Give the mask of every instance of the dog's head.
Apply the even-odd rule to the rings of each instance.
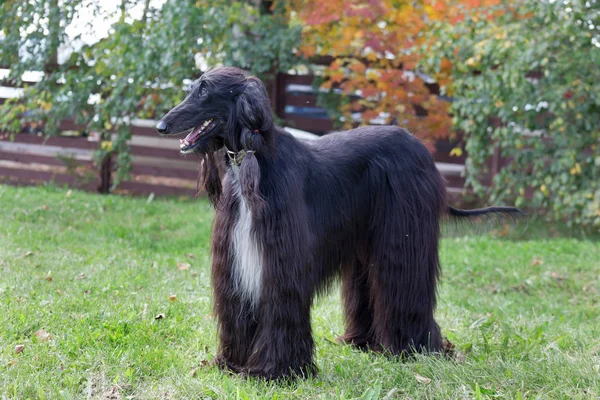
[[[230,67],[219,67],[206,72],[193,84],[187,97],[160,120],[156,127],[159,133],[165,135],[188,134],[185,138],[180,140],[180,150],[182,154],[195,153],[201,154],[203,160],[200,179],[214,205],[218,205],[222,189],[218,169],[219,160],[214,153],[224,147],[235,153],[246,150],[245,155],[239,166],[239,180],[243,194],[248,204],[256,213],[260,213],[264,203],[259,190],[260,168],[255,154],[268,147],[271,142],[274,125],[271,109],[265,86],[258,78],[246,75],[241,69]]]
[[[247,76],[241,69],[230,67],[219,67],[208,71],[192,84],[190,92],[182,102],[167,113],[155,127],[161,135],[174,135],[187,133],[186,137],[180,140],[180,150],[182,154],[193,153],[207,154],[218,150],[224,146],[233,151],[248,150],[258,150],[273,128],[273,120],[266,90],[262,82],[257,77]]]

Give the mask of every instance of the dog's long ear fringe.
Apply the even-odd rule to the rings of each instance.
[[[241,164],[239,174],[239,178],[242,194],[246,201],[251,211],[257,216],[261,215],[265,205],[265,201],[260,192],[259,186],[261,173],[259,164],[255,155],[253,152],[248,152]]]
[[[206,190],[209,200],[216,209],[221,198],[222,188],[221,181],[216,160],[215,159],[215,153],[203,154],[200,176],[200,186]]]
[[[243,91],[237,99],[236,106],[227,123],[227,131],[234,135],[230,140],[232,146],[229,150],[238,151],[243,148],[249,150],[259,150],[250,143],[244,143],[250,139],[254,139],[255,135],[249,134],[257,130],[262,138],[261,142],[264,141],[268,144],[270,141],[270,133],[273,129],[274,123],[268,96],[265,87],[261,81],[256,78],[250,77],[245,83]],[[240,137],[234,136],[240,133]],[[238,129],[242,129],[241,133]]]

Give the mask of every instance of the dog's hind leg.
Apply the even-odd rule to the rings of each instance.
[[[434,319],[434,311],[436,303],[436,286],[439,270],[438,246],[441,193],[435,190],[436,181],[418,177],[419,181],[411,181],[410,177],[403,176],[402,180],[390,178],[382,189],[372,214],[373,218],[370,231],[369,276],[370,293],[373,309],[373,325],[377,342],[387,351],[397,355],[420,351],[438,351],[443,343],[439,328]]]
[[[421,251],[437,251],[433,248],[419,249],[424,243],[419,240],[413,242],[415,235],[422,235],[416,230],[411,230],[409,234],[402,231],[404,238],[394,235],[374,239],[373,257],[369,274],[370,290],[373,306],[373,328],[375,332],[375,340],[386,351],[396,354],[410,353],[414,351],[437,351],[441,344],[440,330],[434,320],[435,296],[435,274],[437,260],[432,255],[425,260],[414,256]]]
[[[342,267],[342,294],[344,305],[346,328],[345,334],[338,339],[343,343],[350,344],[364,350],[371,349],[377,350],[377,346],[374,339],[373,322],[373,310],[369,302],[369,297],[368,274],[365,263],[360,261],[358,257],[353,261]]]

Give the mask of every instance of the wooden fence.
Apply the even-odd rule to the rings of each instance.
[[[0,133],[0,182],[19,184],[37,184],[48,182],[95,191],[101,186],[100,168],[94,164],[93,152],[99,147],[98,135],[84,133],[83,129],[66,120],[60,124],[61,136],[47,138],[34,130],[14,135]],[[179,143],[178,139],[159,137],[154,128],[156,120],[134,120],[132,126],[132,137],[130,141],[132,160],[131,179],[120,184],[115,193],[171,195],[194,195],[197,191],[197,175],[199,160],[194,155],[179,156]],[[285,126],[321,135],[329,133],[334,127],[325,110],[317,105],[317,95],[312,86],[314,76],[279,74],[269,86],[270,97],[276,114],[283,119]],[[464,181],[462,176],[464,157],[452,157],[448,154],[453,146],[447,142],[441,141],[436,143],[434,154],[438,167],[447,179],[450,193],[461,193]],[[4,101],[0,92],[0,104]]]

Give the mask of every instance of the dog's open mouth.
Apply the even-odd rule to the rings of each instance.
[[[216,121],[212,119],[208,119],[198,125],[192,129],[185,139],[180,139],[180,152],[184,154],[192,152],[196,146],[199,138],[203,134],[209,131],[216,125]]]

